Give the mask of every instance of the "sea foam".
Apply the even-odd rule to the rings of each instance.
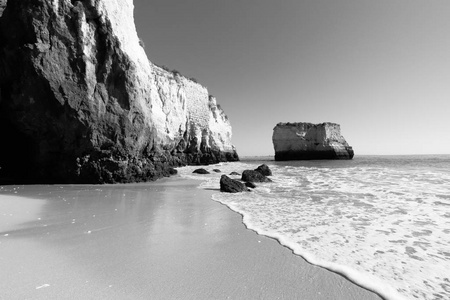
[[[226,205],[243,216],[243,221],[249,229],[276,239],[283,245],[290,248],[311,263],[342,274],[357,284],[373,291],[386,299],[418,298],[423,299],[448,299],[450,294],[450,255],[449,251],[450,231],[450,174],[437,170],[420,172],[397,168],[369,166],[349,167],[308,167],[277,163],[276,165],[269,165],[273,172],[272,183],[259,183],[252,193],[241,193],[237,194],[215,193],[213,199]],[[203,180],[199,188],[217,189],[220,174],[192,175],[193,166],[180,169],[180,175]],[[256,168],[255,163],[232,163],[219,165],[223,173]],[[236,179],[240,176],[229,176]]]

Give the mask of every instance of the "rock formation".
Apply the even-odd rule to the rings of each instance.
[[[352,159],[354,155],[353,149],[348,144],[342,136],[340,132],[340,124],[326,122],[321,124],[303,123],[278,123],[274,129],[272,140],[274,145],[275,153],[275,160],[279,161],[286,160],[330,159]]]
[[[1,17],[6,6],[7,2],[7,0],[0,0],[0,17]]]
[[[206,164],[239,159],[231,142],[231,126],[227,117],[205,87],[176,73],[169,72],[149,62],[139,41],[134,22],[132,0],[79,0],[9,0],[0,20],[0,135],[3,141],[0,151],[0,180],[39,182],[107,183],[150,180],[169,175],[169,168],[189,164]]]
[[[249,191],[245,184],[237,180],[232,179],[225,175],[222,175],[220,181],[220,192],[236,193],[245,191]]]
[[[244,170],[242,174],[241,180],[245,182],[272,182],[272,180],[268,178],[264,175],[259,172],[260,171],[250,170]]]
[[[272,176],[272,172],[269,167],[265,164],[263,164],[259,166],[253,171],[256,171],[260,173],[265,176]]]
[[[195,170],[191,173],[198,174],[210,174],[210,172],[203,168],[200,168]]]

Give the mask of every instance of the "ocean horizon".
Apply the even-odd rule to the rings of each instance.
[[[450,267],[450,253],[448,249],[450,238],[450,155],[359,155],[350,160],[275,161],[268,156],[241,157],[241,162],[217,164],[206,168],[219,168],[222,172],[203,175],[191,174],[196,166],[179,168],[182,177],[202,180],[198,188],[218,190],[211,198],[242,214],[244,225],[260,234],[274,238],[309,262],[341,274],[358,284],[377,293],[385,299],[447,299],[450,294],[450,279],[447,272]],[[252,192],[235,194],[219,193],[218,180],[221,175],[255,168],[265,162],[273,172],[272,183],[259,183]],[[229,176],[239,180],[241,176]]]

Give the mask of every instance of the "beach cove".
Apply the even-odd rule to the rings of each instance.
[[[309,264],[273,239],[258,235],[244,226],[241,216],[210,198],[217,191],[198,188],[199,182],[177,176],[155,182],[138,184],[94,185],[0,186],[0,205],[2,213],[0,217],[0,257],[2,298],[11,299],[374,299],[380,299],[377,295],[355,285],[339,275]]]

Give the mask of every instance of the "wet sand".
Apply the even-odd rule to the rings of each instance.
[[[0,298],[9,299],[343,299],[381,299],[376,295],[355,285],[341,276],[321,268],[310,265],[274,240],[257,234],[245,228],[241,216],[211,199],[213,191],[197,189],[198,182],[175,177],[151,183],[122,185],[82,186],[0,186]]]

